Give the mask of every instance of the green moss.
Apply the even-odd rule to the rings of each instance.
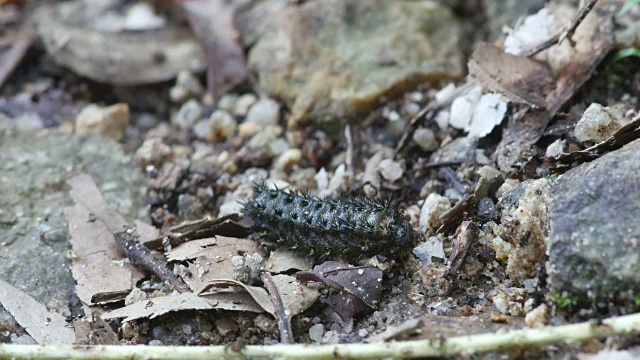
[[[570,311],[576,306],[578,302],[578,298],[576,297],[563,296],[563,295],[556,293],[552,293],[551,296],[552,301],[561,309],[564,309]]]

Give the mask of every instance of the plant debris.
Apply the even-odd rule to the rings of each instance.
[[[352,319],[355,314],[377,307],[382,293],[382,271],[377,268],[367,266],[359,267],[332,261],[330,261],[314,267],[313,271],[301,271],[294,274],[299,280],[307,282],[318,282],[337,292],[328,295],[324,301],[329,306],[345,321]]]
[[[11,313],[18,323],[41,345],[45,345],[50,344],[54,345],[67,344],[72,344],[75,340],[74,330],[66,324],[66,320],[63,316],[49,310],[30,296],[0,279],[0,304]]]

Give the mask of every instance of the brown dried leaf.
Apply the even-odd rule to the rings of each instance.
[[[240,36],[236,22],[237,3],[223,0],[187,0],[183,2],[190,25],[204,46],[208,66],[207,77],[209,91],[215,100],[230,88],[244,81],[248,73]]]
[[[249,294],[262,309],[275,317],[276,315],[275,308],[266,290],[260,287],[250,286],[235,280],[225,279],[216,279],[209,282],[199,293],[202,294],[211,290],[218,291],[221,289],[230,289],[234,292],[245,292]]]
[[[291,270],[310,270],[313,265],[313,260],[293,250],[278,248],[271,252],[271,253],[264,269],[274,274],[287,272]]]
[[[243,239],[219,236],[212,238],[189,241],[178,246],[166,253],[168,261],[184,261],[196,259],[187,266],[189,273],[182,276],[184,280],[194,292],[199,293],[212,279],[233,279],[233,274],[235,266],[232,262],[232,256],[258,254],[263,255],[259,244],[254,241]]]
[[[292,316],[299,314],[313,305],[319,297],[319,292],[304,285],[299,283],[297,279],[291,276],[285,275],[273,275],[274,283],[279,292],[285,307],[290,310]],[[213,290],[215,294],[224,289],[231,289],[235,291],[240,291],[248,293],[263,310],[271,315],[276,316],[276,311],[269,295],[264,288],[247,285],[238,281],[226,279],[217,279],[209,282],[207,286],[202,289],[201,294]]]
[[[72,265],[72,275],[77,282],[76,289],[77,295],[85,304],[92,305],[99,303],[117,301],[123,299],[131,290],[136,281],[142,277],[140,273],[128,264],[120,266],[116,262],[124,257],[120,248],[116,243],[113,235],[104,222],[95,219],[89,211],[80,205],[65,208],[65,214],[68,224],[73,252]]]
[[[182,294],[158,297],[143,301],[111,311],[102,315],[101,318],[105,320],[117,318],[123,318],[125,322],[142,318],[152,319],[170,312],[192,310],[209,310],[216,309],[223,310],[240,311],[261,312],[264,310],[259,307],[251,297],[241,293],[224,293],[201,296],[191,293],[180,293]]]
[[[505,53],[494,45],[488,44],[482,44],[474,52],[468,64],[470,75],[477,77],[488,90],[502,93],[510,102],[522,103],[532,107],[546,108],[546,102],[545,95],[552,91],[555,85],[552,73],[548,66],[538,61]]]
[[[93,319],[83,318],[76,319],[73,323],[73,327],[75,331],[75,336],[76,340],[73,345],[119,345],[120,343],[117,335],[109,325],[102,319],[98,317],[94,317]]]
[[[338,292],[329,295],[325,302],[335,311],[339,314],[344,321],[348,321],[356,314],[371,308],[375,308],[381,296],[382,290],[382,272],[379,268],[365,266],[363,267],[354,267],[351,265],[330,261],[314,267],[314,271],[302,271],[295,274],[295,277],[302,281],[313,282],[320,282]]]
[[[39,303],[33,298],[6,282],[0,279],[0,304],[13,315],[17,322],[26,330],[29,335],[41,345],[51,345],[72,344],[75,340],[74,330],[67,326],[66,322],[64,317],[54,312],[50,312],[45,306]]]
[[[591,76],[597,66],[608,53],[613,46],[613,29],[612,18],[606,3],[597,5],[596,11],[591,11],[576,30],[572,38],[575,42],[569,61],[559,72],[556,78],[555,90],[546,94],[547,109],[537,109],[531,110],[522,116],[515,116],[511,118],[503,133],[503,137],[495,152],[498,165],[501,171],[511,172],[521,159],[521,155],[541,138],[549,122],[557,112]]]

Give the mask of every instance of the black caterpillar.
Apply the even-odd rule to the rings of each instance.
[[[255,185],[256,195],[254,201],[243,204],[243,213],[253,219],[255,231],[260,233],[263,237],[294,249],[306,251],[311,256],[322,259],[336,257],[346,260],[357,259],[367,256],[382,255],[395,258],[407,250],[413,235],[413,229],[389,200],[351,197],[322,199],[279,189],[270,189],[264,185]]]

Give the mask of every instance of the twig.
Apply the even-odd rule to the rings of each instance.
[[[282,344],[294,344],[293,333],[291,325],[291,310],[286,309],[279,292],[270,273],[265,272],[260,276],[270,296],[276,311],[278,327],[280,332]]]
[[[237,351],[224,345],[207,347],[177,346],[93,346],[85,347],[69,345],[51,345],[47,346],[0,344],[0,359],[70,359],[75,360],[88,359],[147,359],[152,358],[157,360],[180,359],[208,360],[214,358],[237,359],[270,359],[274,358],[289,359],[367,359],[388,358],[401,359],[433,357],[449,357],[497,351],[505,351],[571,342],[579,342],[616,335],[628,334],[640,331],[640,314],[633,314],[605,320],[601,323],[590,322],[537,329],[527,329],[505,332],[453,337],[436,341],[429,339],[399,342],[364,344],[308,345],[304,344],[250,345],[241,348]]]
[[[527,57],[531,57],[555,44],[559,44],[567,38],[572,36],[575,30],[592,9],[598,0],[587,0],[587,1],[574,17],[569,24],[552,36],[543,42],[523,52],[520,56]]]
[[[126,255],[134,265],[139,266],[153,273],[166,283],[172,288],[181,291],[187,291],[188,287],[183,281],[167,268],[166,264],[154,258],[149,250],[137,240],[137,236],[132,228],[119,232],[114,235],[116,243],[122,248]]]
[[[447,96],[443,99],[432,101],[428,104],[417,114],[411,119],[409,124],[405,130],[394,152],[394,158],[396,158],[399,154],[407,145],[411,137],[421,122],[423,120],[427,121],[433,118],[439,111],[448,106],[458,97],[474,87],[478,84],[477,80],[472,79],[467,81],[467,82],[454,90]]]
[[[353,159],[354,153],[354,149],[353,140],[350,127],[348,124],[346,127],[345,125],[345,136],[347,144],[346,155],[346,164],[347,170],[353,173],[354,172]]]
[[[458,228],[455,235],[455,243],[449,259],[449,266],[445,274],[445,278],[451,279],[455,276],[462,265],[466,257],[471,244],[477,238],[477,227],[472,221],[464,221]]]

